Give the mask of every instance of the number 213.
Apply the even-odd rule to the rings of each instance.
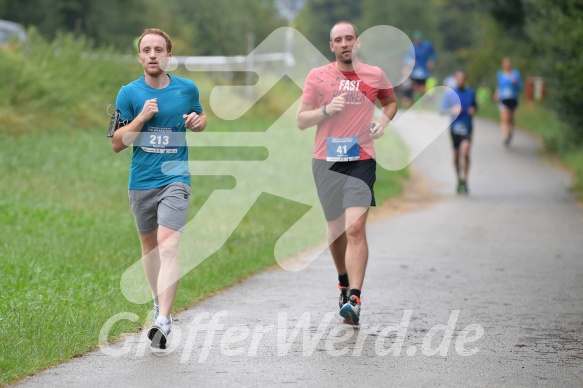
[[[150,144],[155,145],[168,145],[169,143],[169,136],[154,135],[150,135]]]

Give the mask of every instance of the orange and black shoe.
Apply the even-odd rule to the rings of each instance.
[[[344,323],[352,325],[359,325],[359,319],[361,304],[360,298],[355,295],[350,295],[348,302],[343,305],[340,310],[340,314],[344,319]]]

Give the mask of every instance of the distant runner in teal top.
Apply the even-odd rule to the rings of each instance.
[[[502,131],[505,145],[509,145],[513,136],[514,126],[514,112],[518,104],[519,94],[523,87],[521,77],[519,71],[512,68],[512,64],[509,58],[502,59],[502,70],[497,72],[497,88],[494,97],[499,103],[499,108]]]
[[[112,147],[115,152],[119,152],[131,145],[133,149],[129,183],[129,198],[142,245],[142,261],[154,299],[154,321],[147,334],[153,348],[165,349],[172,326],[171,311],[176,294],[180,272],[178,255],[181,235],[187,220],[190,197],[190,178],[188,168],[188,153],[185,137],[186,128],[197,133],[205,129],[207,120],[200,103],[198,89],[192,81],[168,75],[165,66],[171,56],[172,44],[170,37],[160,29],[146,29],[138,39],[138,58],[144,70],[143,77],[121,88],[116,101],[116,107],[120,112],[120,127],[112,134]]]

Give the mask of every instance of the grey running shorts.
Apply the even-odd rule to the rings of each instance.
[[[137,229],[140,234],[147,234],[156,230],[159,225],[182,232],[187,220],[189,206],[190,186],[183,182],[174,182],[166,186],[158,188],[146,190],[129,190],[129,200],[135,218]]]
[[[342,215],[347,207],[368,207],[376,205],[374,195],[373,187],[376,180],[376,161],[373,159],[343,162],[331,162],[323,160],[313,159],[312,167],[318,195],[324,211],[325,217],[327,221],[333,221]]]

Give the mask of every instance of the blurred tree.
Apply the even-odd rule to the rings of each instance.
[[[420,31],[426,39],[431,40],[433,44],[439,46],[440,37],[437,32],[437,23],[439,19],[435,17],[436,13],[436,6],[434,0],[411,0],[403,2],[380,0],[362,0],[363,6],[362,17],[360,21],[364,29],[378,25],[389,25],[400,29],[410,37],[414,31]]]
[[[297,18],[295,27],[316,47],[328,58],[332,58],[329,46],[329,35],[331,27],[337,22],[343,20],[347,20],[356,24],[361,32],[363,28],[358,25],[358,21],[362,13],[362,2],[350,0],[308,0]]]
[[[508,34],[514,37],[518,37],[520,38],[525,37],[524,27],[525,27],[526,16],[524,7],[523,0],[487,0],[482,2],[482,6],[487,10],[501,28]]]
[[[286,24],[283,18],[279,14],[273,1],[249,0],[244,2],[227,0],[215,0],[211,1],[201,1],[194,7],[184,7],[180,13],[180,19],[184,22],[195,24],[197,40],[193,42],[192,48],[197,55],[241,55],[247,53],[249,34],[253,33],[255,37],[255,42],[259,43],[277,28]]]
[[[177,42],[177,50],[181,50],[180,54],[223,55],[245,54],[247,50],[247,35],[254,32],[256,42],[260,42],[278,27],[285,25],[284,19],[278,12],[273,0],[248,0],[244,1],[216,0],[201,0],[194,2],[186,0],[170,0],[163,3],[151,0],[98,0],[41,0],[34,2],[24,2],[16,0],[0,0],[0,18],[12,20],[27,26],[34,25],[42,35],[49,39],[53,39],[59,31],[68,32],[85,35],[99,46],[113,46],[131,53],[133,40],[144,28],[155,27],[168,31]]]
[[[58,30],[63,26],[63,17],[59,12],[56,1],[52,0],[44,0],[33,2],[24,2],[16,0],[0,0],[0,19],[4,19],[20,23],[26,27],[35,26],[39,32],[49,38],[53,38]]]
[[[476,42],[480,15],[478,11],[479,7],[476,0],[433,0],[434,8],[433,12],[440,16],[436,22],[436,30],[439,37],[438,41],[439,47],[439,59],[436,70],[440,73],[442,81],[446,75],[450,74],[458,68],[467,69],[472,55],[472,48]],[[472,74],[469,74],[469,81],[473,82]]]
[[[583,144],[583,79],[583,52],[580,47],[583,40],[583,0],[524,0],[528,16],[526,26],[526,30],[531,39],[536,60],[532,67],[544,76],[547,86],[549,101],[561,120],[570,126],[569,139],[565,139],[565,144]]]
[[[23,2],[15,0],[0,0],[0,18],[16,21],[28,27],[33,25],[46,38],[51,40],[60,32],[72,32],[78,35],[84,35],[97,44],[105,46],[110,45],[120,48],[125,46],[127,41],[132,38],[140,24],[140,13],[141,3],[137,0],[127,0],[123,2],[112,0],[43,0],[35,2]]]

